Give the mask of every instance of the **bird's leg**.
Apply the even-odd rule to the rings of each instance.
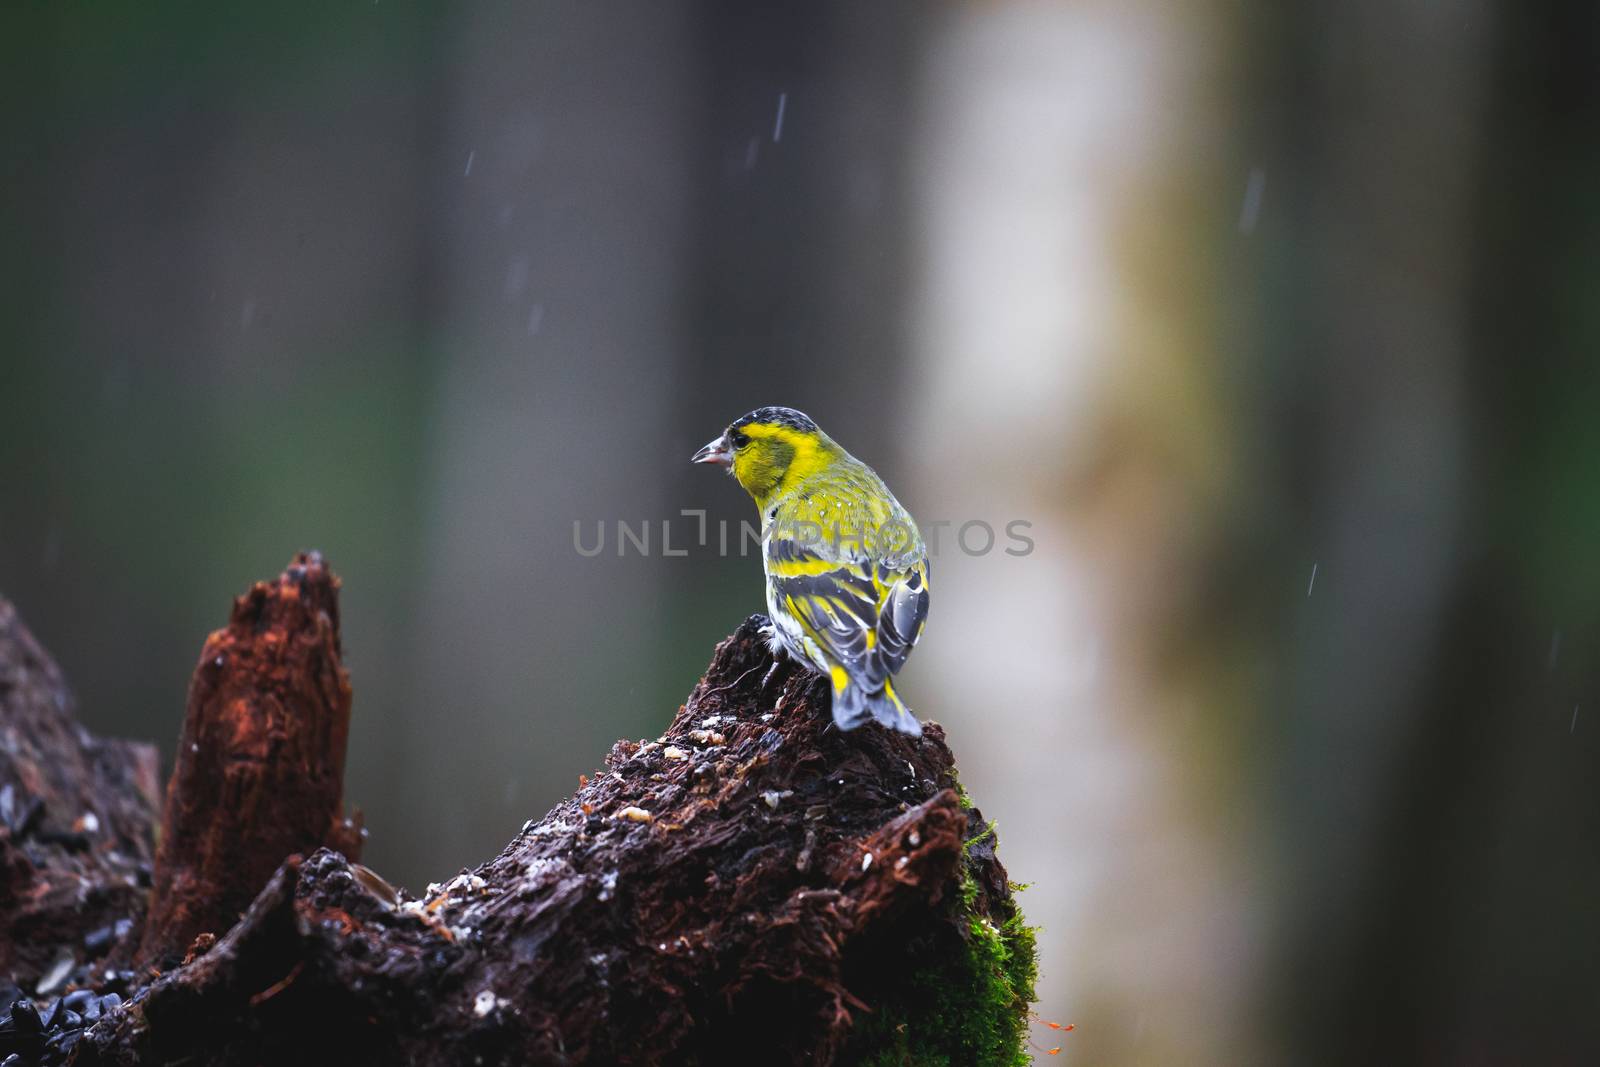
[[[775,625],[769,618],[759,629],[760,636],[766,641],[774,661],[764,676],[760,688],[764,692],[787,656],[786,650]]]

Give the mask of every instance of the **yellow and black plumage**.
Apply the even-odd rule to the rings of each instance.
[[[786,407],[764,407],[737,420],[693,457],[693,462],[723,464],[754,499],[762,518],[763,557],[772,646],[825,674],[832,683],[834,720],[841,729],[852,729],[871,719],[914,736],[921,727],[891,684],[923,631],[929,606],[928,558],[916,524],[874,471],[828,437],[807,415]]]

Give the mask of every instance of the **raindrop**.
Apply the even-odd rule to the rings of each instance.
[[[772,139],[774,143],[778,143],[781,139],[786,108],[787,92],[779,94]]]

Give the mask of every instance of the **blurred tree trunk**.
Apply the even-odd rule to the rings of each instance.
[[[1337,19],[1285,18],[1271,47],[1310,73],[1291,81],[1283,136],[1305,150],[1295,243],[1317,249],[1296,321],[1296,343],[1313,336],[1312,369],[1299,383],[1298,448],[1309,458],[1292,495],[1331,502],[1306,537],[1323,546],[1329,601],[1303,617],[1296,640],[1297,674],[1284,706],[1298,708],[1281,797],[1292,865],[1287,906],[1295,937],[1280,971],[1293,1060],[1309,1063],[1594,1062],[1600,1053],[1593,951],[1600,938],[1591,903],[1600,891],[1596,848],[1595,732],[1584,730],[1600,637],[1600,570],[1595,561],[1596,349],[1596,129],[1600,127],[1593,10],[1577,6],[1361,3]]]
[[[637,462],[638,450],[663,448],[682,339],[683,265],[686,259],[694,4],[667,2],[640,6],[623,17],[610,5],[499,5],[461,9],[441,50],[442,81],[449,87],[435,147],[449,161],[427,207],[435,221],[436,286],[429,330],[441,360],[427,423],[428,455],[421,491],[419,595],[430,607],[414,617],[411,655],[440,661],[385,727],[393,750],[388,807],[412,828],[409,834],[377,844],[374,856],[407,878],[466,864],[502,843],[527,812],[562,795],[576,765],[652,714],[656,662],[649,654],[661,630],[659,517],[670,515],[662,473]],[[652,527],[652,556],[581,558],[574,548],[572,523],[648,519]],[[503,739],[488,749],[439,742],[441,732]],[[415,788],[438,775],[458,785],[442,796]],[[585,715],[543,717],[544,707],[589,709]],[[639,655],[612,658],[598,635]]]

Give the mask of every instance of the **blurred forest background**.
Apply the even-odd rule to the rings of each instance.
[[[8,5],[1,18],[0,587],[64,664],[92,729],[174,743],[194,656],[235,595],[306,546],[322,548],[345,580],[343,635],[356,695],[347,796],[368,814],[371,865],[414,888],[485,858],[598,765],[614,738],[657,735],[722,637],[762,602],[755,558],[578,555],[573,522],[752,517],[737,487],[686,459],[733,417],[764,402],[800,406],[876,467],[921,520],[1031,521],[1031,555],[939,553],[930,630],[902,685],[920,715],[942,722],[1043,938],[1042,1014],[1078,1024],[1057,1062],[1082,1064],[1591,1063],[1600,1058],[1600,689],[1600,25],[1593,6],[1409,0],[1287,4],[1131,3],[372,3]]]

